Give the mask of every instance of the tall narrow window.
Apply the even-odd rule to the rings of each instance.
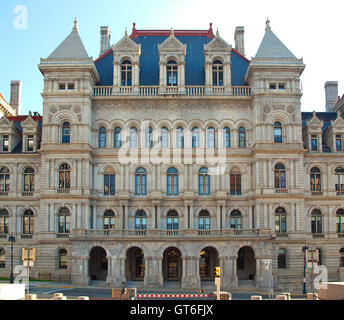
[[[211,148],[215,148],[215,129],[213,127],[209,127],[207,130],[207,137],[208,147]]]
[[[317,248],[318,252],[319,262],[318,260],[318,265],[323,265],[323,253],[321,249],[319,248]]]
[[[316,191],[321,191],[321,173],[319,168],[315,167],[313,168],[312,168],[310,172],[311,172],[310,177],[310,183],[311,191],[315,192]]]
[[[314,234],[320,234],[323,232],[322,227],[322,215],[319,209],[314,209],[311,214],[311,232]]]
[[[147,222],[146,213],[144,211],[140,210],[141,211],[136,212],[135,217],[135,229],[138,230],[146,230],[147,228]]]
[[[150,127],[146,129],[146,135],[145,144],[146,148],[152,148],[153,146],[153,129]]]
[[[175,168],[169,168],[167,172],[167,194],[170,195],[178,195],[178,170]]]
[[[311,150],[314,151],[318,151],[318,140],[316,135],[311,135]]]
[[[235,210],[231,212],[230,220],[230,224],[232,229],[241,230],[242,228],[242,216],[240,212],[241,211]]]
[[[226,148],[230,148],[231,146],[231,132],[229,127],[225,127],[224,130],[224,147]]]
[[[287,232],[286,215],[286,211],[284,208],[280,207],[275,210],[275,232],[278,233],[285,233]]]
[[[137,129],[136,127],[132,127],[131,129],[130,127],[130,148],[137,148],[138,146],[138,138]]]
[[[199,215],[199,230],[209,230],[210,228],[210,215],[208,211],[202,210]]]
[[[336,151],[342,151],[342,136],[340,135],[336,135]]]
[[[341,248],[340,251],[340,267],[344,267],[344,248]]]
[[[286,172],[285,168],[283,164],[278,163],[277,165],[276,163],[274,170],[274,174],[275,188],[278,189],[285,189],[286,187]]]
[[[335,173],[336,177],[335,178],[335,188],[337,192],[344,192],[344,168],[340,167],[338,168],[336,168]]]
[[[274,125],[274,142],[277,143],[282,143],[282,126],[280,122],[275,122]]]
[[[70,189],[71,175],[70,167],[69,165],[65,163],[66,164],[62,164],[59,169],[59,188],[62,189]]]
[[[2,151],[7,152],[9,151],[9,135],[3,135],[2,138]]]
[[[59,269],[66,269],[68,268],[68,264],[67,251],[65,249],[61,249],[60,251],[59,249]]]
[[[32,211],[30,210],[26,210],[23,215],[23,234],[28,235],[32,235],[34,232],[34,215]]]
[[[68,209],[66,208],[61,208],[58,215],[58,220],[59,224],[58,229],[58,233],[63,234],[69,234],[70,232],[70,213]]]
[[[199,195],[210,195],[210,177],[208,174],[208,169],[203,167],[199,171]]]
[[[115,228],[115,216],[113,211],[111,210],[107,210],[104,214],[104,230],[116,229]]]
[[[34,151],[34,135],[28,135],[27,138],[27,151],[30,152]]]
[[[5,250],[2,248],[0,248],[0,268],[4,268],[6,267],[6,263]]]
[[[199,129],[198,127],[194,127],[192,130],[192,147],[195,148],[199,148],[200,146],[200,142]]]
[[[237,169],[233,169],[230,174],[230,194],[233,195],[241,195],[241,174],[239,170]]]
[[[212,69],[213,71],[213,86],[223,86],[223,65],[221,61],[217,60],[215,61],[214,61]]]
[[[99,130],[99,148],[106,148],[106,128],[102,127]]]
[[[178,222],[178,215],[176,211],[169,211],[167,215],[167,230],[178,230],[179,227]]]
[[[278,250],[278,268],[280,269],[284,269],[286,268],[286,264],[287,252],[285,249],[282,248]]]
[[[160,143],[161,141],[161,148],[168,148],[169,144],[169,135],[168,128],[166,127],[162,127],[161,130]]]
[[[172,60],[170,60],[167,64],[167,86],[177,86],[178,84],[178,67],[176,62]]]
[[[9,190],[10,174],[9,169],[5,167],[0,169],[0,192],[8,192]]]
[[[114,148],[121,148],[122,143],[121,136],[121,129],[120,127],[116,127],[114,130]]]
[[[336,213],[336,225],[337,233],[340,234],[344,234],[344,209],[338,209]]]
[[[121,69],[121,86],[132,86],[132,66],[130,61],[128,60],[126,60],[122,62]]]
[[[179,148],[184,148],[184,129],[182,127],[178,127],[177,130],[176,134],[177,146]]]
[[[143,168],[139,168],[136,170],[135,179],[135,194],[138,195],[146,195],[147,191],[146,189],[147,181],[147,173],[145,169]]]
[[[244,127],[240,127],[239,130],[239,148],[246,148],[246,131]]]
[[[23,191],[26,192],[34,192],[34,176],[35,178],[34,169],[30,167],[24,170],[23,179]]]
[[[115,195],[115,171],[111,168],[106,168],[105,172],[104,173],[104,195]]]
[[[6,209],[2,209],[1,211],[0,209],[0,235],[7,234],[9,233],[9,215]]]
[[[64,122],[62,126],[62,143],[70,143],[70,123],[68,122]]]

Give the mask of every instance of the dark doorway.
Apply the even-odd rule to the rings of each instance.
[[[201,251],[200,256],[200,274],[201,280],[207,281],[214,280],[215,278],[215,267],[219,266],[219,264],[218,253],[216,249],[212,247],[206,247]]]
[[[164,280],[173,281],[177,281],[181,280],[182,274],[182,265],[181,254],[179,250],[176,248],[172,247],[167,249],[166,249],[163,255],[163,270]]]
[[[144,254],[143,250],[137,247],[132,247],[127,251],[126,258],[126,278],[130,281],[142,281],[144,280],[145,270],[145,265]]]
[[[108,264],[106,256],[107,256],[106,252],[103,248],[99,247],[96,247],[91,250],[90,255],[89,266],[89,270],[90,280],[95,281],[106,281],[106,279],[108,272]]]
[[[245,247],[241,248],[238,253],[237,266],[238,281],[239,280],[254,280],[255,275],[256,271],[256,262],[254,252],[251,247]]]

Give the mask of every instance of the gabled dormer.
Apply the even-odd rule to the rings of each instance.
[[[114,57],[113,64],[114,71],[113,76],[113,80],[114,92],[126,94],[127,93],[138,92],[139,88],[140,62],[141,48],[141,44],[136,44],[133,40],[129,38],[126,30],[124,37],[117,43],[112,47]]]
[[[39,126],[38,121],[35,121],[32,117],[31,111],[30,113],[29,111],[29,116],[21,123],[22,129],[22,152],[25,153],[29,152],[36,153],[39,148],[39,144],[41,140],[41,130]]]
[[[215,38],[209,43],[204,45],[204,52],[205,60],[204,64],[205,76],[205,84],[207,93],[231,93],[231,54],[232,46],[227,43],[220,36],[218,31]]]
[[[175,37],[173,30],[172,29],[170,35],[162,44],[158,45],[159,59],[159,64],[160,80],[159,78],[160,92],[163,93],[185,93],[185,65],[186,45],[184,44]]]
[[[11,153],[18,144],[20,143],[21,135],[19,131],[16,127],[13,121],[11,121],[5,116],[0,119],[0,152],[6,152]]]
[[[307,151],[314,152],[322,152],[322,130],[324,123],[323,121],[318,118],[315,111],[313,111],[313,117],[309,120],[307,121],[305,126],[303,129],[303,135],[304,147],[309,150]]]
[[[344,120],[341,115],[340,111],[337,112],[337,117],[335,120],[331,120],[331,124],[330,125],[326,130],[324,134],[324,139],[326,143],[330,148],[332,152],[343,152],[344,134]]]

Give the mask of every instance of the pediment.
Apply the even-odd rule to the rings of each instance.
[[[319,129],[320,127],[320,130],[323,126],[324,122],[317,117],[316,112],[313,112],[313,117],[308,121],[307,122],[307,127],[315,129]]]
[[[136,43],[131,39],[129,37],[127,33],[125,33],[124,37],[118,42],[114,45],[112,46],[112,50],[115,52],[132,52],[140,54],[141,50],[141,45],[140,45]]]
[[[37,122],[33,119],[31,115],[29,115],[23,122],[22,120],[21,126],[24,128],[36,128],[38,126],[38,122]]]
[[[0,120],[0,127],[5,128],[12,128],[14,127],[14,123],[8,119],[8,118],[4,116],[4,118],[3,116]]]
[[[217,34],[215,38],[207,44],[204,45],[204,49],[207,53],[207,51],[212,52],[230,52],[232,48],[233,47],[226,42],[226,41],[221,38],[219,34]]]
[[[331,121],[331,125],[333,128],[342,129],[344,128],[344,120],[341,115],[340,111],[337,112],[337,117],[336,119]]]
[[[159,53],[168,52],[180,52],[185,54],[186,52],[186,45],[184,44],[175,37],[173,32],[172,31],[170,35],[162,44],[158,45]]]

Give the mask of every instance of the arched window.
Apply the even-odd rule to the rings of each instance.
[[[9,233],[9,215],[7,210],[6,209],[2,209],[1,211],[0,209],[0,234],[4,235]]]
[[[335,188],[337,192],[344,192],[344,168],[340,167],[338,169],[337,167],[335,171],[336,177],[336,181]]]
[[[337,233],[340,234],[344,234],[344,209],[338,209],[336,213],[336,219]]]
[[[274,142],[277,143],[282,143],[282,126],[280,122],[275,122],[274,125]]]
[[[214,148],[215,146],[215,129],[213,127],[209,127],[207,130],[207,134],[208,146],[210,148]]]
[[[233,195],[241,195],[241,174],[239,170],[237,169],[232,169],[230,173],[230,194]]]
[[[287,258],[287,253],[286,249],[280,248],[278,251],[278,269],[286,269],[287,261],[286,262]]]
[[[61,165],[59,169],[59,188],[62,189],[70,189],[70,183],[71,175],[70,166],[67,164],[65,163]]]
[[[58,229],[58,233],[63,234],[69,234],[70,232],[70,213],[68,209],[66,208],[61,208],[59,211],[58,218],[58,222],[59,224]]]
[[[9,191],[10,173],[8,168],[5,167],[0,169],[0,193],[8,192]]]
[[[323,265],[323,254],[321,249],[319,248],[317,248],[319,257],[318,265]]]
[[[176,134],[177,146],[179,148],[184,148],[184,129],[182,127],[178,127],[177,130]]]
[[[200,142],[199,129],[198,127],[194,127],[192,130],[192,147],[195,148],[199,148],[200,146]]]
[[[23,215],[23,234],[26,235],[32,235],[34,232],[34,213],[30,210],[26,210]]]
[[[240,127],[239,130],[239,148],[246,148],[246,129],[244,127]]]
[[[340,267],[344,267],[344,248],[341,248],[340,251]]]
[[[6,267],[6,263],[5,250],[2,248],[0,248],[0,268],[4,268]]]
[[[130,144],[130,148],[137,148],[137,128],[133,127],[131,127],[130,130],[130,138],[129,136]]]
[[[199,215],[199,230],[209,230],[210,228],[210,215],[208,211],[202,210]]]
[[[176,62],[172,60],[169,60],[167,64],[167,86],[178,86],[178,67]]]
[[[67,251],[64,249],[60,249],[59,252],[59,261],[58,259],[59,263],[59,269],[67,269],[68,267]]]
[[[144,211],[140,210],[141,211],[136,212],[135,217],[135,229],[138,230],[146,230],[147,228],[147,222],[146,213]]]
[[[275,188],[278,189],[282,189],[286,188],[286,172],[285,167],[283,164],[279,163],[277,165],[276,163],[274,170],[274,174]]]
[[[208,174],[208,169],[203,167],[199,171],[199,195],[210,195],[210,177]]]
[[[121,67],[121,86],[132,86],[132,65],[130,61],[128,60],[126,60],[122,62]]]
[[[231,146],[231,132],[229,127],[225,127],[224,130],[224,147],[226,148],[230,148]]]
[[[122,143],[121,134],[121,129],[120,127],[116,127],[114,130],[114,148],[121,148]]]
[[[111,210],[107,210],[104,214],[104,230],[116,229],[115,228],[115,215],[113,211]]]
[[[175,168],[169,168],[167,172],[167,195],[178,195],[178,170]]]
[[[313,167],[310,172],[311,172],[310,177],[310,183],[311,191],[315,192],[316,191],[321,191],[322,187],[321,182],[321,173],[319,168],[315,167]]]
[[[178,225],[178,215],[176,211],[169,211],[167,215],[167,230],[178,230],[179,226]]]
[[[106,148],[106,129],[105,127],[101,127],[99,130],[99,148]]]
[[[146,129],[146,133],[145,146],[147,148],[152,148],[153,146],[153,129],[150,127]]]
[[[135,181],[135,194],[138,195],[146,195],[147,189],[146,191],[147,179],[147,173],[145,169],[143,168],[139,168],[136,170]]]
[[[62,143],[70,143],[70,123],[68,122],[64,122],[62,126]]]
[[[217,60],[213,62],[213,68],[212,66],[213,76],[213,86],[223,86],[223,65],[221,61]]]
[[[230,225],[232,229],[241,230],[242,228],[242,216],[240,212],[241,211],[235,210],[231,212],[230,221]]]
[[[167,127],[162,127],[161,130],[161,135],[160,139],[161,143],[161,148],[168,148],[169,144],[169,132]]]
[[[285,233],[287,232],[286,211],[284,208],[280,207],[275,210],[275,232],[278,233]]]
[[[320,210],[316,209],[314,209],[311,214],[311,232],[314,234],[320,234],[323,232],[322,227],[322,214]]]
[[[35,177],[34,173],[34,169],[30,167],[24,170],[23,177],[23,191],[26,192],[34,192],[34,177]]]
[[[115,172],[113,168],[109,167],[104,171],[104,195],[115,195]]]

